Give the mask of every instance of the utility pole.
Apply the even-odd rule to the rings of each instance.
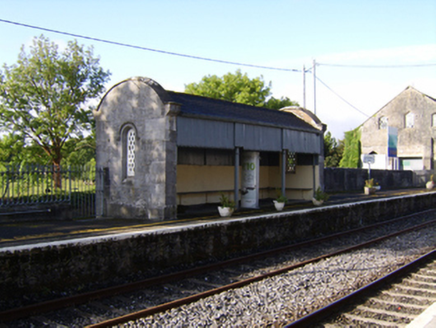
[[[314,86],[313,84],[314,96],[314,113],[316,116],[316,62],[314,58],[313,63],[313,80]]]
[[[302,69],[303,75],[303,108],[306,108],[306,87],[305,74],[306,72],[304,64],[303,66],[303,71]]]

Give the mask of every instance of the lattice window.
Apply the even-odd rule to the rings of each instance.
[[[126,146],[127,154],[126,168],[127,176],[134,176],[135,174],[135,161],[136,139],[136,134],[134,129],[129,129],[126,135]]]
[[[287,152],[286,169],[287,172],[290,173],[294,173],[296,172],[297,158],[297,154],[294,152]]]

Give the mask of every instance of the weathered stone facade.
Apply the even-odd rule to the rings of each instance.
[[[362,154],[366,154],[375,153],[381,155],[387,155],[387,126],[397,128],[398,130],[398,138],[397,155],[399,159],[400,169],[423,169],[430,170],[434,168],[435,154],[435,149],[434,142],[436,135],[436,100],[420,92],[412,87],[408,87],[370,118],[361,125],[361,146]],[[414,163],[412,167],[409,163]]]
[[[176,136],[175,131],[176,127],[174,114],[178,111],[178,105],[170,102],[164,104],[164,92],[160,85],[149,79],[136,78],[124,81],[114,86],[102,100],[97,111],[95,111],[97,148],[97,166],[103,169],[104,174],[103,205],[97,207],[99,212],[96,216],[131,217],[142,217],[152,219],[176,217]],[[131,141],[134,171],[128,174],[127,169],[127,155],[129,143],[127,136],[129,130],[133,130],[135,140]]]

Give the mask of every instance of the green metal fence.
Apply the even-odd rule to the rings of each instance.
[[[87,217],[91,217],[95,216],[95,177],[96,171],[94,166],[62,167],[34,165],[27,165],[25,166],[6,166],[6,169],[0,171],[0,188],[1,192],[0,209],[22,208],[28,205],[55,204],[63,203],[71,205],[77,216]]]

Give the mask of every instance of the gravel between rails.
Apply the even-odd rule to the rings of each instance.
[[[290,272],[255,283],[245,287],[210,297],[194,303],[156,315],[127,323],[117,327],[280,327],[322,307],[396,269],[404,264],[433,249],[436,244],[436,225],[432,227],[413,232],[379,243],[372,247],[326,259],[314,264],[310,264]]]

